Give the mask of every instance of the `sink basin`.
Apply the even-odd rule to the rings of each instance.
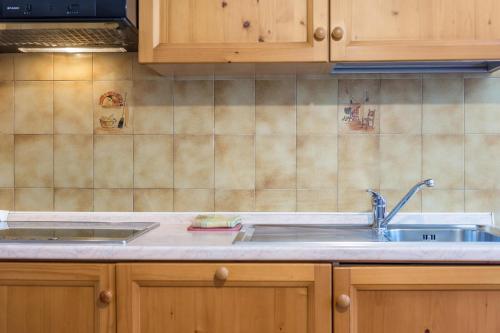
[[[9,229],[0,230],[0,243],[62,243],[105,244],[124,244],[140,236],[158,226],[158,223],[136,222],[118,222],[114,223],[108,222],[9,222]]]
[[[392,226],[385,234],[389,241],[394,242],[500,242],[500,232],[498,228],[488,226],[466,225],[444,225],[438,226],[418,225],[409,225],[407,226]]]
[[[316,243],[320,244],[336,242],[500,242],[500,229],[491,226],[469,225],[389,225],[387,231],[383,234],[379,234],[369,226],[343,225],[315,225],[311,224],[295,225],[246,225],[239,233],[233,243]]]

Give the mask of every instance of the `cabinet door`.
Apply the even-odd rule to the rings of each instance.
[[[347,267],[334,269],[334,333],[468,333],[472,332],[491,333],[500,332],[500,267],[449,267],[396,266],[390,267]]]
[[[500,1],[494,0],[331,0],[331,22],[332,44],[331,61],[373,61],[396,60],[455,60],[500,59]]]
[[[147,0],[140,0],[139,61],[149,63],[217,63],[240,62],[327,62],[329,58],[328,25],[328,0]]]
[[[331,333],[331,265],[297,264],[118,264],[117,269],[117,291],[120,296],[118,300],[118,333],[277,333],[281,332],[294,333]]]
[[[114,286],[114,266],[102,264],[38,263],[0,263],[0,333],[115,333],[115,310],[113,298]]]

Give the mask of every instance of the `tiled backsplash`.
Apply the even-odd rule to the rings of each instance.
[[[227,79],[200,78],[196,79],[161,77],[147,67],[138,65],[133,54],[56,55],[48,54],[0,55],[0,208],[21,210],[134,211],[364,211],[370,208],[369,188],[381,190],[393,205],[417,180],[433,176],[437,186],[420,194],[410,202],[407,211],[500,211],[500,78],[488,77],[438,76],[302,77],[288,76]],[[126,105],[113,109],[103,109],[100,97],[110,92],[120,94]]]

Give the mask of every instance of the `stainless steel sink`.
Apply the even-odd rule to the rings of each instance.
[[[9,222],[9,228],[0,230],[0,243],[64,243],[103,244],[125,244],[158,226],[159,223],[139,222],[56,222]]]
[[[491,226],[469,225],[389,225],[386,233],[380,234],[368,226],[344,225],[307,225],[245,225],[235,239],[233,243],[315,243],[319,244],[337,242],[500,242],[500,229]]]
[[[409,225],[407,226],[393,226],[386,231],[385,235],[389,241],[396,242],[500,242],[500,230],[497,228],[488,226],[468,225],[451,225],[433,226],[431,227],[427,225]]]

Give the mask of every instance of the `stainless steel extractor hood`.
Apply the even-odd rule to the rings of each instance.
[[[0,0],[0,53],[23,52],[90,52],[137,51],[137,0]]]
[[[332,67],[331,74],[376,74],[419,73],[488,73],[500,69],[500,61],[445,61],[411,62],[361,62],[337,63]]]

